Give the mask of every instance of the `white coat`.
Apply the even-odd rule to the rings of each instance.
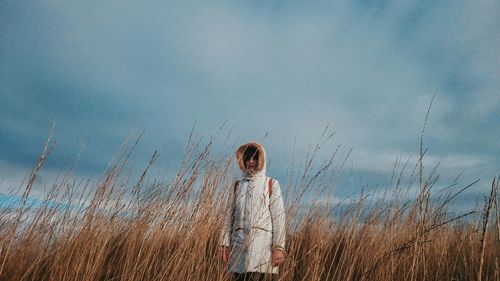
[[[247,272],[278,273],[278,267],[273,267],[271,263],[273,249],[278,248],[284,251],[285,243],[285,210],[280,186],[278,180],[272,179],[271,192],[268,185],[270,178],[266,176],[265,151],[261,145],[255,142],[251,142],[241,146],[236,153],[239,166],[243,173],[243,178],[237,182],[236,186],[230,188],[232,194],[221,232],[222,246],[229,246],[231,250],[229,265],[229,271],[240,273]],[[249,146],[253,146],[260,153],[258,167],[252,174],[245,170],[243,159],[244,152]]]

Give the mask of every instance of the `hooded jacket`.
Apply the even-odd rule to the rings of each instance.
[[[239,167],[243,173],[242,179],[238,180],[231,190],[232,195],[226,216],[221,231],[222,246],[229,246],[231,250],[229,265],[229,271],[240,273],[247,272],[278,273],[278,267],[273,267],[271,263],[273,249],[278,248],[284,251],[285,243],[285,213],[283,200],[279,182],[266,176],[266,156],[264,148],[256,142],[249,142],[239,147],[235,154]],[[258,164],[256,171],[246,171],[244,163],[244,153],[249,147],[256,150],[258,154]],[[272,182],[269,188],[269,182],[270,178]]]

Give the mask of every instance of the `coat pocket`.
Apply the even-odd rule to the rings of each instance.
[[[260,251],[266,251],[271,249],[272,247],[272,231],[262,227],[252,227],[251,233],[252,232],[253,243],[252,248],[257,249]]]

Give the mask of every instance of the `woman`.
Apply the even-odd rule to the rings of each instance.
[[[269,280],[276,279],[278,268],[284,261],[285,233],[285,217],[283,199],[278,181],[266,176],[266,157],[264,148],[256,142],[249,142],[239,147],[236,152],[236,157],[239,167],[243,173],[243,178],[235,182],[229,208],[221,232],[221,249],[223,262],[228,265],[228,270],[234,274],[236,280]]]

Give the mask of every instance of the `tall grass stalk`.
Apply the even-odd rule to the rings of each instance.
[[[187,142],[181,167],[170,181],[160,180],[151,173],[159,154],[155,151],[136,180],[126,173],[126,165],[135,144],[125,145],[98,181],[76,181],[67,173],[53,182],[41,206],[22,205],[17,208],[5,208],[0,212],[1,280],[82,280],[231,280],[219,256],[219,231],[235,177],[233,157],[234,146],[225,142],[223,152],[216,154],[213,149],[213,139],[206,142],[191,135]],[[482,225],[476,210],[451,217],[448,211],[449,203],[473,184],[460,188],[454,183],[449,186],[458,188],[438,201],[430,200],[430,192],[437,179],[437,170],[432,171],[424,182],[422,161],[419,162],[420,193],[414,201],[408,194],[413,187],[414,172],[409,179],[403,178],[409,162],[396,163],[391,181],[392,189],[380,196],[369,197],[375,187],[365,186],[358,199],[348,205],[327,200],[337,188],[349,151],[341,157],[337,150],[323,162],[319,157],[323,143],[334,134],[324,133],[323,138],[308,155],[304,165],[293,164],[286,182],[282,184],[285,197],[288,223],[287,230],[286,262],[280,270],[279,280],[500,280],[498,265],[500,245],[498,209],[498,192],[490,193]],[[38,173],[45,159],[44,152],[34,174]],[[33,185],[30,179],[24,192],[27,197]],[[405,192],[404,183],[410,183]],[[492,184],[498,189],[498,181]]]

